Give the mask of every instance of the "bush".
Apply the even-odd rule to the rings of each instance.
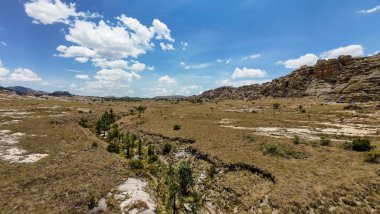
[[[88,128],[89,127],[88,120],[87,118],[81,117],[79,121],[79,125],[85,128]]]
[[[320,145],[325,146],[329,146],[331,144],[331,140],[323,137],[320,139]]]
[[[299,137],[300,136],[295,135],[293,140],[293,144],[296,144],[297,145],[301,143],[301,141]]]
[[[352,148],[352,142],[345,141],[347,142],[343,143],[342,147],[346,150],[351,150]]]
[[[306,111],[307,110],[303,109],[302,108],[301,113],[306,113]]]
[[[149,156],[148,161],[149,164],[153,163],[158,161],[159,157],[158,159],[158,155],[154,154],[155,155]]]
[[[168,143],[166,143],[163,148],[163,154],[166,155],[170,153],[172,149],[172,144]]]
[[[273,106],[273,109],[279,109],[281,105],[279,104],[281,103],[275,103],[271,106]]]
[[[208,170],[207,173],[209,176],[209,177],[214,178],[217,173],[216,168],[213,164]]]
[[[173,130],[180,130],[181,128],[182,127],[178,124],[176,124],[173,126]]]
[[[370,151],[372,152],[368,152],[366,155],[366,156],[365,160],[368,162],[373,163],[380,163],[380,152],[374,151]]]
[[[364,138],[359,138],[355,139],[352,143],[352,149],[355,151],[369,151],[373,149],[373,146],[371,145],[369,140]]]
[[[195,184],[195,182],[193,176],[193,172],[191,164],[187,161],[184,161],[180,163],[178,167],[178,172],[180,188],[182,195],[186,195],[185,196],[189,195],[191,189]]]
[[[89,210],[91,210],[97,206],[96,198],[92,195],[91,194],[88,198],[88,200],[87,205]]]
[[[129,164],[132,169],[143,169],[144,167],[144,166],[141,160],[131,160]]]
[[[148,156],[151,156],[155,154],[155,146],[151,144],[149,145],[148,146],[148,151],[147,152]]]
[[[113,153],[119,153],[119,146],[115,143],[110,143],[107,147],[107,151]]]
[[[92,145],[93,148],[97,148],[98,146],[97,142],[93,142]]]
[[[263,144],[261,147],[264,155],[279,156],[283,158],[289,158],[302,159],[307,157],[306,155],[300,152],[292,150],[293,149],[289,148],[283,146],[271,144]]]

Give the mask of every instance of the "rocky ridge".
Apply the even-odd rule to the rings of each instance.
[[[354,58],[350,56],[341,56],[337,59],[321,59],[313,66],[303,66],[290,74],[260,85],[256,84],[239,87],[222,87],[212,90],[206,91],[199,95],[190,97],[192,99],[200,99],[206,101],[217,101],[229,99],[239,99],[254,100],[263,97],[285,98],[308,97],[318,97],[327,101],[344,102],[357,102],[380,101],[380,53],[374,56]]]

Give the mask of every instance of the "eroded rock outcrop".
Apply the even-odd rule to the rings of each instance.
[[[200,95],[191,97],[190,99],[200,99],[210,101],[215,101],[229,99],[244,99],[253,100],[262,97],[278,97],[283,98],[312,96],[313,97],[320,97],[328,101],[345,102],[357,102],[380,101],[380,54],[369,57],[362,57],[354,58],[350,56],[341,56],[337,59],[322,59],[317,62],[315,66],[303,66],[290,74],[281,78],[275,79],[270,82],[259,85],[258,84],[239,87],[223,87],[207,91]]]

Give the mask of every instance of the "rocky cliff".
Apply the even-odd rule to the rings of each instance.
[[[229,99],[246,99],[253,100],[262,97],[277,97],[281,98],[302,97],[310,96],[315,97],[319,97],[329,101],[344,102],[350,102],[354,101],[359,102],[376,101],[380,101],[380,54],[369,57],[352,58],[351,56],[341,56],[337,59],[319,60],[315,66],[304,66],[294,71],[290,74],[281,78],[275,79],[270,82],[259,85],[258,84],[239,87],[223,87],[212,90],[206,91],[200,95],[191,97],[193,99],[200,99],[208,101],[215,101]]]

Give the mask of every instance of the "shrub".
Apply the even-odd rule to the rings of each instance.
[[[352,149],[355,151],[369,151],[373,149],[373,146],[371,145],[369,140],[364,138],[359,138],[355,139],[352,143]]]
[[[170,153],[172,149],[172,144],[168,143],[166,143],[163,148],[163,154],[166,155]]]
[[[97,206],[96,198],[92,195],[91,194],[88,198],[87,205],[89,210],[91,210]]]
[[[273,103],[272,107],[273,105],[273,109],[279,109],[281,105],[279,104],[281,103]]]
[[[143,169],[144,167],[144,166],[141,160],[131,160],[129,164],[132,169]]]
[[[92,145],[93,148],[97,148],[98,146],[97,142],[93,142]]]
[[[213,164],[208,170],[207,173],[209,177],[214,178],[217,173],[216,168]]]
[[[151,156],[155,154],[155,146],[151,144],[149,145],[148,146],[148,151],[147,152],[148,156]]]
[[[293,140],[293,144],[296,144],[297,145],[301,143],[301,141],[299,137],[300,136],[295,135]]]
[[[150,164],[158,161],[159,157],[158,159],[158,155],[154,154],[154,155],[149,156],[148,160],[148,164],[149,162]]]
[[[110,143],[107,147],[107,151],[113,153],[119,153],[119,146],[115,143]]]
[[[343,143],[342,147],[346,150],[351,150],[352,148],[352,142],[345,141],[347,142]]]
[[[283,146],[271,144],[264,144],[260,147],[262,147],[263,154],[266,155],[277,156],[285,158],[292,158],[299,159],[306,158],[306,155],[300,152],[292,150],[293,149],[289,148]]]
[[[178,169],[179,182],[180,188],[182,195],[189,195],[191,189],[195,184],[195,182],[193,176],[193,172],[191,164],[187,161],[184,161],[179,164]]]
[[[303,109],[302,108],[301,113],[306,113],[306,111],[307,110]]]
[[[329,146],[331,144],[331,140],[327,138],[322,137],[320,140],[320,145],[325,146]]]
[[[173,127],[173,130],[180,130],[181,129],[181,125],[177,124],[176,123]]]
[[[81,117],[79,121],[79,125],[85,128],[88,128],[89,127],[88,120],[87,118]]]
[[[380,152],[376,151],[371,151],[367,153],[366,152],[366,156],[365,160],[368,162],[373,163],[380,163]]]

